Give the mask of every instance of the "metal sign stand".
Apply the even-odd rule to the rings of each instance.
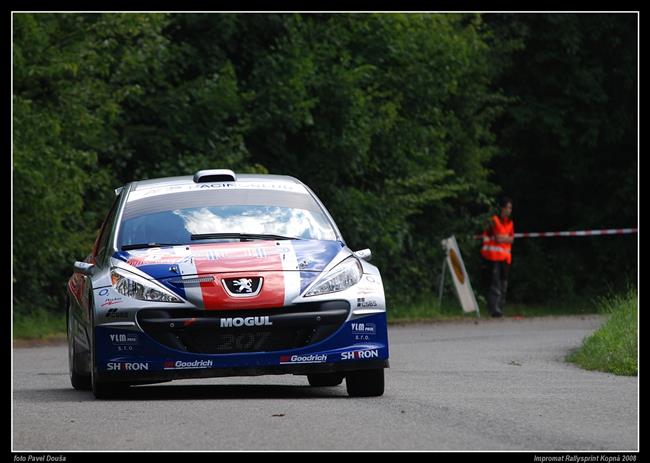
[[[439,306],[441,309],[442,305],[442,299],[444,287],[444,282],[446,266],[446,257],[444,257],[442,263],[442,268],[439,287]]]

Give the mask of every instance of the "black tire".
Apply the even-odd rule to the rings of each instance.
[[[118,398],[124,395],[127,391],[129,386],[128,383],[111,382],[97,381],[95,373],[92,376],[92,390],[94,395],[96,399],[109,399]]]
[[[346,386],[349,396],[354,397],[373,397],[383,395],[384,391],[384,368],[378,369],[360,370],[347,373],[346,378]]]
[[[337,386],[341,384],[344,378],[344,375],[339,373],[323,373],[319,374],[311,374],[307,375],[308,379],[310,385],[316,387],[324,387]]]
[[[66,313],[66,320],[67,332],[68,346],[69,374],[71,383],[73,388],[77,390],[91,390],[91,376],[87,373],[81,373],[78,363],[78,357],[76,345],[72,331],[72,318],[70,312],[71,309],[70,304],[67,304]]]

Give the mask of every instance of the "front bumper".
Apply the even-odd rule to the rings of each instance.
[[[303,375],[317,373],[343,372],[373,368],[384,368],[389,366],[388,334],[385,311],[360,317],[349,317],[338,324],[338,328],[322,340],[315,338],[309,345],[282,350],[224,353],[211,353],[189,352],[185,342],[177,346],[163,341],[154,333],[143,331],[139,323],[130,328],[125,326],[103,325],[95,327],[97,377],[102,381],[165,381],[177,379],[236,376],[251,376],[273,374],[290,374]],[[213,329],[216,337],[221,336],[219,324],[204,321],[201,329]],[[179,323],[177,319],[163,321],[156,319],[150,325],[161,326],[165,323]],[[282,322],[291,326],[291,317],[281,318]],[[340,315],[323,313],[323,315],[340,317]],[[311,323],[303,317],[303,322]]]
[[[349,362],[344,364],[334,364],[291,366],[272,366],[247,368],[243,367],[237,368],[207,368],[172,371],[143,371],[135,373],[107,372],[98,373],[99,381],[120,382],[161,382],[180,379],[193,379],[200,378],[246,376],[275,375],[291,374],[296,375],[304,375],[320,373],[342,373],[366,369],[389,368],[389,360]]]

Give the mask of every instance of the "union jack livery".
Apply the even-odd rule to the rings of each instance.
[[[74,389],[92,389],[96,398],[110,398],[132,385],[156,383],[185,378],[277,374],[306,375],[310,386],[338,386],[344,379],[350,396],[378,396],[384,393],[384,372],[389,359],[385,296],[379,270],[369,263],[370,250],[354,251],[348,248],[330,214],[312,191],[300,181],[289,176],[237,174],[229,170],[204,170],[190,176],[132,182],[116,190],[116,197],[101,228],[91,254],[82,262],[76,262],[68,286],[67,323],[70,377]]]

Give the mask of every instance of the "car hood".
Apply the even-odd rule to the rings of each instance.
[[[168,289],[199,308],[208,310],[257,309],[288,306],[310,285],[343,248],[340,242],[334,241],[300,240],[282,240],[278,241],[257,241],[226,243],[208,243],[122,251],[115,253],[113,257],[122,260],[160,282]],[[261,289],[248,297],[246,293],[234,297],[227,293],[227,280],[258,284]]]
[[[272,241],[257,241],[195,244],[143,249],[116,252],[113,257],[132,265],[156,280],[172,277],[220,273],[284,271],[321,272],[342,249],[341,243],[337,241],[305,240],[290,240]]]

